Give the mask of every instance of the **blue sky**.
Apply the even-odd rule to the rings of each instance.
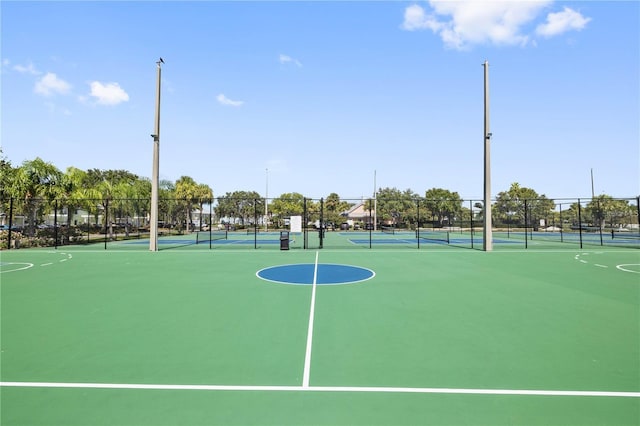
[[[160,178],[174,180],[185,174],[211,187],[217,197],[236,190],[256,191],[274,197],[290,191],[318,199],[336,191],[343,199],[371,196],[375,172],[377,186],[410,189],[419,194],[434,186],[456,191],[464,198],[483,197],[483,61],[489,60],[492,146],[492,185],[494,195],[517,182],[551,198],[590,197],[592,168],[596,193],[630,198],[640,194],[640,3],[635,1],[577,2],[398,1],[90,2],[1,2],[1,140],[3,153],[15,166],[38,156],[60,168],[126,169],[141,176],[151,176],[157,59],[163,56],[162,84]]]

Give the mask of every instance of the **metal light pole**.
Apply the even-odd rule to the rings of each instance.
[[[483,65],[484,69],[484,207],[483,217],[484,215],[483,232],[484,236],[483,241],[483,251],[492,251],[493,247],[492,232],[491,201],[491,181],[490,158],[490,144],[492,133],[490,133],[489,116],[489,81],[488,74],[489,64],[486,60]]]
[[[156,99],[155,122],[155,127],[154,134],[151,135],[154,143],[153,152],[153,162],[151,184],[152,184],[151,197],[150,226],[150,242],[149,251],[158,251],[157,237],[158,239],[158,217],[159,171],[159,152],[160,130],[160,108],[161,86],[161,64],[165,62],[161,57],[157,63],[157,84]]]

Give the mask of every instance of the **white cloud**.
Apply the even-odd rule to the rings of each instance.
[[[46,73],[42,78],[37,81],[34,89],[35,93],[45,96],[50,96],[54,94],[65,94],[69,92],[71,88],[71,85],[65,81],[57,77],[56,73]]]
[[[29,63],[27,66],[23,65],[17,64],[13,66],[14,70],[24,74],[39,75],[43,74],[40,71],[36,70],[33,64]]]
[[[546,37],[551,37],[571,30],[575,30],[579,31],[585,28],[591,18],[586,18],[581,14],[568,7],[564,7],[564,11],[548,14],[546,23],[539,25],[536,29],[536,34]]]
[[[429,29],[433,30],[435,32],[439,30],[442,26],[442,24],[438,23],[432,15],[427,15],[422,7],[418,5],[412,5],[405,8],[404,21],[402,25],[403,29],[410,31]]]
[[[279,57],[279,62],[282,64],[292,63],[299,67],[303,67],[300,61],[289,56],[284,54],[280,54]]]
[[[549,0],[528,1],[514,0],[490,1],[465,0],[457,1],[436,1],[430,0],[429,4],[431,8],[431,14],[419,5],[412,5],[405,8],[404,21],[400,28],[410,31],[421,30],[430,30],[439,35],[447,48],[465,49],[478,44],[517,45],[526,45],[530,40],[529,36],[522,32],[524,26],[534,20],[539,13],[553,1]]]
[[[216,99],[220,104],[225,105],[231,106],[238,107],[242,106],[245,103],[242,101],[235,101],[228,98],[223,94],[222,93],[218,95],[217,95]]]
[[[107,105],[116,105],[129,100],[129,95],[120,87],[118,83],[108,83],[104,84],[97,81],[90,82],[91,89],[90,96],[96,98],[98,104]]]

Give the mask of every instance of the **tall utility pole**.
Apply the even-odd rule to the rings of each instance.
[[[492,135],[490,131],[489,110],[489,77],[488,73],[489,65],[488,61],[483,62],[484,72],[484,158],[484,195],[483,218],[484,216],[483,231],[484,235],[483,242],[483,251],[492,251],[493,247],[492,232],[491,201],[491,180],[490,157],[490,143]]]
[[[155,129],[152,135],[154,145],[153,148],[153,162],[151,184],[152,184],[151,197],[150,226],[150,242],[149,251],[158,251],[157,237],[158,239],[158,218],[159,170],[159,152],[160,130],[160,108],[161,86],[161,66],[164,62],[161,57],[157,63],[157,84],[156,99],[155,122]]]

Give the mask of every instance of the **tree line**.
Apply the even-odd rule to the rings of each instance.
[[[321,220],[338,225],[346,220],[344,213],[361,201],[368,212],[374,211],[379,224],[404,228],[419,226],[432,226],[436,227],[472,224],[482,219],[482,200],[463,200],[457,192],[441,188],[430,188],[421,195],[409,189],[403,191],[396,188],[379,188],[373,198],[362,200],[344,200],[335,192],[320,200],[312,200],[299,193],[286,193],[267,201],[255,191],[234,191],[215,198],[213,191],[208,185],[197,182],[189,176],[182,176],[175,182],[164,180],[159,183],[159,220],[186,229],[194,222],[193,214],[199,212],[201,218],[212,212],[218,220],[236,223],[241,226],[257,225],[256,221],[265,221],[281,229],[288,217],[306,213],[309,220]],[[151,183],[148,178],[138,176],[125,170],[109,170],[68,168],[63,172],[50,163],[38,158],[24,162],[15,168],[0,152],[0,212],[5,219],[12,199],[16,204],[13,208],[21,211],[26,218],[28,235],[32,235],[45,214],[53,209],[82,210],[93,216],[96,226],[101,212],[112,211],[110,225],[120,220],[128,227],[132,217],[147,218],[150,207]],[[554,224],[585,222],[595,226],[619,227],[638,223],[637,199],[619,200],[603,194],[582,205],[576,201],[565,203],[552,200],[530,188],[522,187],[516,182],[506,191],[499,192],[492,204],[492,214],[494,226]],[[66,225],[71,226],[72,214],[66,214]],[[107,225],[107,219],[103,217],[102,227]]]
[[[39,158],[27,161],[15,168],[4,157],[0,161],[0,210],[4,218],[11,208],[22,212],[26,217],[26,235],[33,235],[43,216],[53,209],[63,209],[67,211],[84,210],[95,217],[94,223],[98,224],[98,216],[109,209],[114,212],[112,219],[133,216],[146,217],[150,209],[151,181],[124,170],[102,170],[96,169],[82,170],[71,166],[64,172]],[[208,185],[195,182],[190,176],[182,176],[175,182],[163,180],[159,185],[159,205],[163,215],[162,219],[170,222],[189,223],[194,209],[203,210],[205,204],[213,202],[213,191]],[[71,226],[72,214],[66,214],[66,226]]]

